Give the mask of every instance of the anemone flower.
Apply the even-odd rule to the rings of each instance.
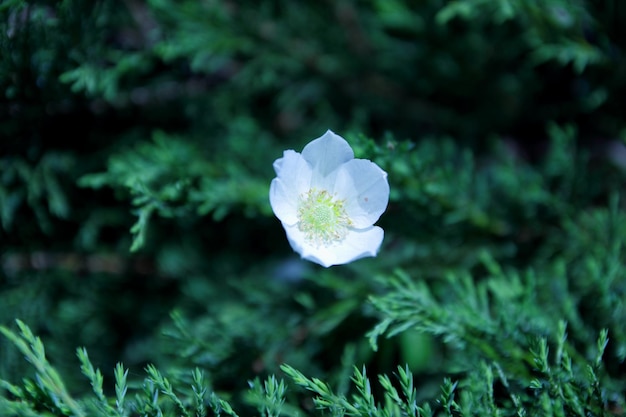
[[[345,139],[328,130],[325,134],[306,145],[301,154],[291,150],[284,151],[283,157],[276,160],[273,165],[277,175],[270,184],[270,203],[275,214],[284,227],[290,246],[304,258],[326,267],[348,263],[361,258],[376,256],[384,236],[383,229],[374,225],[387,207],[389,195],[389,186],[386,172],[369,160],[355,159],[353,151]]]

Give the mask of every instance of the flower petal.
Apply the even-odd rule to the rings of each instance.
[[[277,159],[274,163],[274,168],[278,176],[272,180],[270,187],[270,204],[275,214],[283,223],[290,224],[295,224],[297,221],[297,208],[299,196],[309,190],[311,181],[312,172],[309,165],[300,154],[292,150],[288,150],[284,152],[283,158]]]
[[[297,225],[288,225],[283,223],[290,244],[294,250],[300,254],[303,258],[317,263],[325,267],[348,263],[364,257],[371,257],[376,256],[382,242],[384,235],[383,229],[375,226],[364,229],[354,229],[350,230],[344,240],[337,245],[316,247],[308,242],[305,238],[303,232],[298,229]]]
[[[389,197],[389,185],[387,179],[387,173],[371,161],[362,159],[355,159],[345,163],[337,173],[333,191],[336,197],[345,201],[345,209],[355,228],[365,228],[375,223],[386,209]]]
[[[335,134],[329,129],[324,135],[312,141],[304,147],[302,154],[303,158],[308,162],[313,170],[313,176],[311,186],[320,189],[328,189],[328,186],[334,181],[334,176],[330,175],[344,163],[354,158],[354,154],[348,142],[340,136]]]

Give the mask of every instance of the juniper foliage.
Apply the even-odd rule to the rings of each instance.
[[[613,416],[626,410],[625,252],[626,231],[623,99],[626,87],[623,26],[626,10],[618,0],[533,2],[528,0],[279,2],[266,0],[247,6],[240,2],[151,0],[46,2],[7,0],[0,4],[0,411],[2,416],[351,416]],[[293,254],[266,199],[274,161],[288,148],[298,149],[330,127],[347,138],[357,157],[372,160],[389,173],[390,204],[379,223],[386,232],[380,256],[327,270],[301,261]]]

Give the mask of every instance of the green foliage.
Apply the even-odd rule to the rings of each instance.
[[[36,381],[29,380],[25,381],[24,390],[10,386],[10,392],[22,401],[33,404],[35,408],[44,407],[59,415],[73,415],[80,417],[86,415],[80,406],[71,396],[68,392],[59,373],[50,365],[46,358],[44,346],[40,339],[34,335],[28,326],[19,321],[17,322],[22,335],[17,335],[5,327],[0,327],[0,332],[13,343],[36,369]]]
[[[38,385],[28,381],[23,388],[4,381],[3,385],[20,404],[9,401],[3,409],[15,415],[35,415],[42,405],[60,415],[91,413],[98,415],[163,415],[235,414],[235,407],[253,407],[263,415],[299,415],[310,412],[275,375],[282,371],[296,384],[314,393],[314,406],[333,415],[483,415],[488,414],[601,415],[624,406],[619,396],[625,382],[618,377],[624,351],[623,312],[624,275],[621,268],[624,219],[617,194],[608,191],[620,181],[620,172],[610,170],[599,188],[593,173],[581,176],[581,169],[570,169],[567,155],[576,154],[572,129],[551,127],[552,147],[537,168],[514,159],[500,148],[479,170],[474,154],[448,141],[413,144],[390,139],[381,145],[361,135],[352,139],[358,155],[370,157],[389,171],[393,189],[390,211],[397,214],[386,226],[392,245],[403,244],[404,250],[346,268],[358,281],[340,272],[301,269],[294,273],[305,282],[287,282],[267,270],[251,270],[248,274],[221,269],[234,278],[229,284],[218,280],[188,280],[180,287],[186,307],[172,312],[171,323],[163,326],[167,340],[154,340],[165,355],[154,357],[170,364],[168,377],[153,364],[146,367],[147,376],[134,397],[128,394],[128,371],[119,363],[114,370],[114,397],[107,393],[103,374],[92,365],[84,348],[77,351],[82,370],[92,387],[93,397],[74,399],[45,357],[41,343],[20,321],[22,339],[6,328],[1,331],[36,365]],[[456,382],[443,376],[439,398],[427,384],[418,389],[409,368],[397,368],[397,384],[383,372],[375,389],[370,383],[365,370],[355,369],[349,385],[344,384],[345,368],[359,360],[372,360],[363,338],[368,323],[373,327],[368,334],[371,347],[384,353],[390,343],[379,338],[402,337],[411,331],[430,335],[444,350],[423,370],[453,376]],[[180,158],[173,152],[173,163],[161,162],[156,170],[142,158],[153,147],[147,145],[139,154],[129,154],[135,168],[90,176],[82,181],[118,181],[122,185],[145,180],[156,193],[151,194],[168,211],[179,202],[194,207],[189,194],[170,199],[167,191],[174,178],[195,170],[176,171]],[[249,375],[249,390],[225,401],[210,387],[234,383],[233,375]],[[447,227],[446,233],[430,228],[418,232],[397,226],[405,223],[426,225],[429,219]],[[444,253],[449,236],[465,236],[465,242]],[[342,361],[324,359],[326,350],[345,350]],[[594,207],[593,195],[607,195],[608,207]],[[531,228],[536,237],[530,245],[521,231]],[[265,382],[249,370],[249,366],[269,374]],[[582,152],[575,162],[584,168],[589,163]],[[424,236],[430,236],[429,252],[422,251]],[[376,262],[382,264],[375,275],[367,269]],[[153,174],[140,178],[132,174],[139,169]],[[408,362],[415,352],[397,351]],[[385,366],[384,355],[369,365]],[[326,377],[308,378],[300,369]],[[486,196],[486,190],[501,197],[495,201]],[[346,330],[356,326],[362,329],[349,336]],[[184,147],[179,151],[190,158],[193,153]],[[178,274],[176,264],[163,270]],[[481,213],[486,222],[476,221],[476,213]],[[431,265],[418,261],[427,255]],[[558,218],[562,223],[544,227]],[[335,345],[339,333],[343,345]],[[331,380],[340,390],[332,390]]]
[[[258,378],[249,382],[251,389],[247,398],[248,403],[256,406],[260,414],[267,417],[278,417],[283,414],[283,408],[285,408],[285,396],[287,389],[283,380],[277,380],[275,376],[271,375],[262,385]]]
[[[34,335],[26,325],[18,321],[20,336],[3,326],[0,331],[24,353],[36,370],[36,382],[27,382],[24,390],[3,380],[1,386],[15,397],[15,401],[4,399],[0,406],[7,415],[41,415],[41,405],[58,416],[126,416],[132,413],[148,416],[204,416],[209,408],[214,415],[237,415],[228,402],[220,399],[214,392],[210,393],[203,372],[196,368],[193,372],[191,389],[177,390],[172,382],[153,365],[146,367],[147,376],[132,402],[123,400],[129,388],[126,381],[128,371],[119,363],[115,371],[115,399],[106,397],[103,391],[103,377],[99,370],[94,368],[84,348],[77,351],[83,374],[91,383],[94,396],[77,400],[70,396],[57,372],[47,361],[40,339]],[[566,345],[566,325],[562,321],[559,325],[560,338],[556,343],[556,353],[553,361],[549,359],[549,348],[545,338],[539,339],[529,351],[528,365],[539,375],[527,384],[534,393],[533,397],[528,395],[529,390],[510,385],[506,370],[494,361],[492,366],[485,363],[473,368],[461,386],[446,378],[443,382],[437,408],[442,415],[455,416],[499,415],[504,411],[496,401],[494,394],[495,376],[508,393],[517,415],[535,414],[550,415],[604,415],[607,393],[600,389],[601,360],[608,341],[606,332],[600,332],[595,356],[582,373],[572,361],[572,346]],[[376,400],[372,386],[364,368],[361,372],[355,366],[351,380],[355,390],[350,398],[334,392],[328,384],[317,378],[309,378],[291,366],[284,365],[280,368],[294,384],[314,394],[313,401],[315,408],[335,416],[428,416],[435,415],[430,404],[418,405],[418,393],[409,367],[398,367],[396,376],[399,389],[387,375],[379,375],[378,381],[382,390],[382,402]],[[288,389],[283,381],[271,376],[262,384],[258,379],[250,382],[246,402],[255,406],[263,416],[301,415],[298,406],[285,402]]]
[[[325,2],[124,1],[65,0],[57,2],[9,0],[0,3],[0,333],[0,416],[167,416],[260,415],[268,417],[322,415],[415,416],[608,416],[624,414],[626,342],[624,166],[625,10],[619,1],[509,0],[420,1],[380,0]],[[378,223],[386,232],[379,256],[326,270],[302,261],[292,251],[267,201],[273,163],[285,149],[299,149],[329,128],[347,138],[358,157],[372,160],[389,173],[390,204]]]
[[[349,401],[345,396],[335,394],[327,384],[316,378],[308,378],[292,367],[285,365],[281,368],[297,385],[316,394],[314,401],[316,408],[327,411],[334,416],[342,416],[346,415],[357,416],[428,416],[432,415],[428,404],[424,408],[416,406],[416,393],[414,389],[412,376],[408,369],[398,368],[398,379],[401,386],[401,396],[387,375],[381,375],[378,380],[384,391],[384,403],[378,405],[373,395],[372,387],[364,369],[360,371],[355,366],[352,381],[357,391]]]
[[[115,370],[115,400],[106,397],[103,390],[103,376],[99,369],[95,369],[88,356],[86,349],[78,349],[77,353],[83,375],[90,381],[93,391],[93,397],[77,400],[68,393],[58,373],[47,361],[41,340],[33,334],[27,326],[17,321],[22,334],[18,335],[6,327],[0,327],[0,331],[18,347],[36,369],[36,382],[26,380],[25,391],[2,380],[2,387],[15,397],[12,402],[4,398],[1,404],[3,415],[45,416],[50,414],[60,416],[93,416],[122,417],[137,413],[146,416],[158,416],[177,415],[201,417],[205,415],[207,402],[215,415],[236,415],[228,403],[220,399],[213,393],[206,399],[208,390],[201,370],[196,369],[193,373],[193,398],[185,397],[185,401],[189,400],[193,405],[185,404],[174,390],[170,381],[151,365],[146,368],[147,377],[144,382],[141,393],[137,393],[134,401],[124,401],[128,390],[127,379],[128,371],[119,363]],[[161,393],[165,398],[160,398]]]
[[[236,206],[252,217],[259,212],[268,215],[267,199],[268,185],[249,173],[241,171],[241,161],[234,159],[218,163],[218,159],[208,160],[199,160],[196,156],[199,151],[193,144],[176,137],[171,137],[161,132],[155,132],[152,142],[139,144],[135,149],[112,156],[108,163],[108,171],[100,174],[89,174],[80,178],[79,185],[96,188],[107,186],[123,189],[132,197],[132,203],[136,208],[137,222],[130,228],[134,236],[131,251],[136,251],[144,245],[149,220],[153,214],[166,218],[213,214],[213,219],[220,221]],[[217,155],[227,152],[222,149]]]
[[[69,171],[74,162],[72,156],[56,153],[48,153],[34,166],[20,158],[11,159],[7,158],[0,159],[0,165],[2,169],[2,181],[0,185],[0,203],[2,228],[6,231],[12,231],[15,223],[24,220],[17,217],[20,209],[30,209],[36,217],[37,223],[45,233],[52,233],[52,216],[59,218],[66,218],[71,211],[62,184],[62,176]]]

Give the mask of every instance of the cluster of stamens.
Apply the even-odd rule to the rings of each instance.
[[[325,190],[310,189],[307,193],[301,195],[298,207],[298,227],[305,235],[306,240],[318,247],[321,245],[328,246],[339,242],[345,238],[352,223],[344,208],[344,201],[334,199],[332,195]]]

